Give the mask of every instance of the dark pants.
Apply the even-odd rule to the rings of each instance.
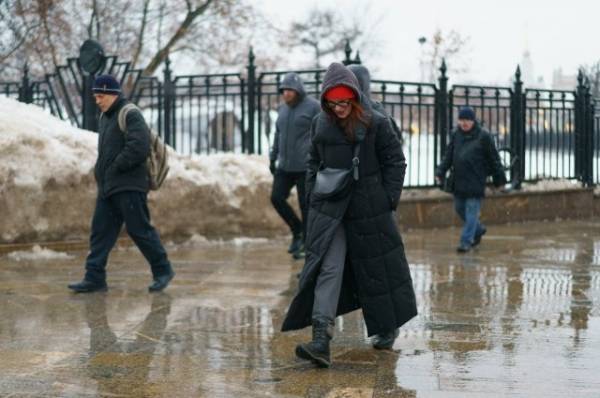
[[[455,210],[464,223],[460,240],[461,244],[472,245],[476,235],[480,235],[483,231],[484,227],[479,221],[482,199],[480,198],[461,198],[455,195],[454,200]]]
[[[105,199],[98,197],[92,222],[90,242],[90,252],[86,261],[86,272],[85,279],[93,282],[104,283],[106,279],[106,267],[109,254],[117,240],[123,224],[125,223],[128,234],[150,264],[153,277],[169,274],[172,270],[165,250],[155,229],[150,222],[150,216],[147,204],[147,194],[140,192],[129,191],[117,193]]]
[[[347,247],[346,237],[344,227],[341,223],[335,232],[334,238],[323,259],[320,271],[318,275],[314,294],[315,296],[312,315],[312,319],[319,318],[326,318],[332,325],[335,319],[342,285]]]
[[[293,234],[298,235],[301,231],[305,237],[306,229],[307,211],[305,201],[305,172],[286,172],[278,169],[275,173],[271,197],[271,202],[278,213],[290,228]],[[294,185],[296,186],[300,208],[302,215],[302,220],[299,219],[292,208],[287,202],[291,190]]]

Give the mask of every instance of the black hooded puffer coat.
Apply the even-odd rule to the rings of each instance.
[[[355,76],[342,64],[334,63],[329,68],[324,78],[322,93],[337,85],[344,85],[352,89],[360,100],[369,121],[369,126],[360,125],[355,131],[360,147],[359,180],[354,183],[351,193],[346,197],[338,201],[318,200],[311,195],[318,167],[350,168],[354,145],[346,139],[341,128],[330,115],[322,111],[314,120],[311,131],[311,144],[307,176],[307,194],[310,198],[306,243],[306,261],[300,277],[298,292],[291,304],[282,327],[283,331],[303,328],[311,324],[316,282],[323,258],[332,241],[335,230],[342,223],[345,229],[348,248],[344,273],[344,279],[337,310],[337,316],[362,307],[369,335],[387,332],[398,328],[417,314],[416,302],[411,277],[402,242],[393,213],[399,202],[406,168],[405,158],[398,140],[392,129],[388,118],[371,109],[369,102],[363,99]],[[324,99],[322,95],[321,100],[324,110]]]

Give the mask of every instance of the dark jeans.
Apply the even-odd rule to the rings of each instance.
[[[305,237],[306,229],[307,211],[305,201],[305,172],[286,172],[278,169],[275,173],[271,196],[271,202],[278,213],[290,228],[293,234],[298,235],[301,231]],[[299,219],[292,208],[286,201],[290,195],[291,190],[294,185],[296,186],[300,208],[302,215],[302,220]]]
[[[155,229],[150,222],[150,216],[147,204],[147,193],[130,191],[117,193],[105,199],[98,197],[92,222],[90,242],[90,252],[86,261],[86,272],[85,279],[93,282],[104,283],[106,279],[106,267],[109,254],[117,240],[123,224],[125,223],[128,234],[150,264],[153,277],[169,274],[172,270],[165,250]]]
[[[461,198],[455,195],[454,200],[455,210],[464,223],[460,240],[461,244],[465,244],[472,245],[475,235],[482,233],[484,227],[479,220],[482,198]]]

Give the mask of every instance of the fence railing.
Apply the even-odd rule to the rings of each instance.
[[[508,177],[517,189],[521,182],[552,178],[578,180],[588,187],[600,183],[600,101],[591,98],[589,84],[580,72],[576,87],[571,91],[546,90],[525,88],[518,67],[512,86],[448,85],[447,69],[443,62],[437,84],[373,79],[371,83],[371,98],[381,103],[400,129],[408,165],[405,183],[407,187],[430,187],[434,185],[434,169],[440,161],[453,130],[459,107],[468,105],[474,108],[478,119],[491,132],[507,166]],[[120,79],[126,95],[142,109],[149,124],[172,146],[182,154],[208,154],[217,152],[268,153],[272,142],[280,99],[279,87],[286,71],[257,71],[251,49],[246,70],[238,73],[173,76],[168,58],[161,78],[141,76],[141,71],[131,68],[129,64],[108,56],[104,73],[111,73]],[[87,77],[79,67],[76,59],[72,58],[40,81],[30,81],[26,68],[21,82],[0,82],[0,94],[44,107],[53,114],[78,126],[94,130],[97,110],[91,97],[82,95]],[[298,70],[307,93],[318,98],[325,70]],[[344,64],[360,63],[360,58],[351,59],[351,49],[347,46]]]

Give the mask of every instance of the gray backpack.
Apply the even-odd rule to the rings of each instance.
[[[150,138],[151,148],[150,153],[147,159],[147,164],[150,180],[150,190],[158,190],[163,183],[169,171],[168,160],[168,153],[167,146],[153,129],[150,129]],[[129,111],[135,110],[141,113],[141,111],[135,104],[129,103],[121,108],[118,115],[118,125],[121,131],[127,134],[126,123],[126,118]]]

